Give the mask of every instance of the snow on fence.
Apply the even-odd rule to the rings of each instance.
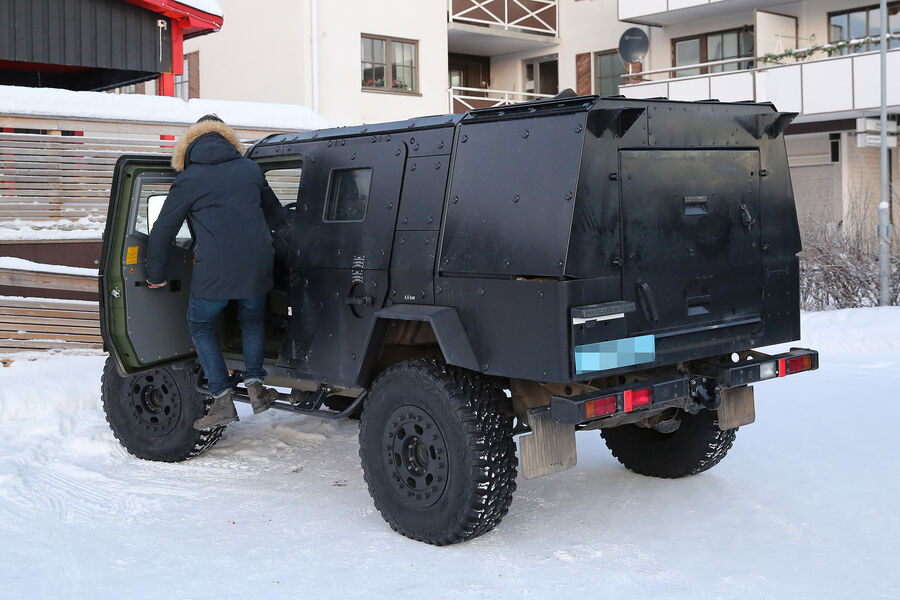
[[[193,100],[189,102],[171,98],[0,86],[0,240],[51,239],[69,238],[100,239],[105,221],[114,165],[119,156],[132,153],[171,154],[175,141],[200,115],[215,112],[232,125],[242,140],[248,143],[275,132],[303,131],[327,126],[327,121],[304,106],[263,103]]]

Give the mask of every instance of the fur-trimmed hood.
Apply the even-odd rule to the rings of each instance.
[[[191,126],[183,136],[178,141],[174,150],[171,165],[176,171],[180,172],[185,169],[185,161],[188,149],[192,143],[202,136],[211,133],[218,133],[234,147],[240,155],[243,155],[244,149],[234,130],[224,123],[212,120],[197,123]]]

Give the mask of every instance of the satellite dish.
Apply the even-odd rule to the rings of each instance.
[[[622,59],[625,63],[642,63],[643,59],[647,54],[649,47],[649,38],[643,30],[634,26],[625,31],[620,38],[618,51]]]

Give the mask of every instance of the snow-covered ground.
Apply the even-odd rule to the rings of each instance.
[[[580,432],[578,466],[570,471],[531,481],[521,480],[509,515],[495,531],[473,541],[444,549],[423,545],[393,533],[372,506],[359,469],[356,422],[332,423],[273,412],[254,417],[241,407],[242,419],[211,452],[191,462],[171,465],[136,460],[120,449],[105,424],[98,397],[102,355],[59,355],[0,368],[0,598],[501,598],[735,598],[758,599],[897,598],[900,593],[900,440],[895,427],[900,386],[900,307],[805,314],[804,342],[821,351],[821,370],[757,385],[757,422],[741,430],[729,456],[710,472],[682,480],[658,480],[631,474],[613,460],[597,432]]]

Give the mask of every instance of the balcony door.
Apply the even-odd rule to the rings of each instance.
[[[526,61],[524,64],[525,68],[525,79],[524,92],[529,93],[556,95],[559,91],[558,62],[558,55],[553,56],[543,57]]]

